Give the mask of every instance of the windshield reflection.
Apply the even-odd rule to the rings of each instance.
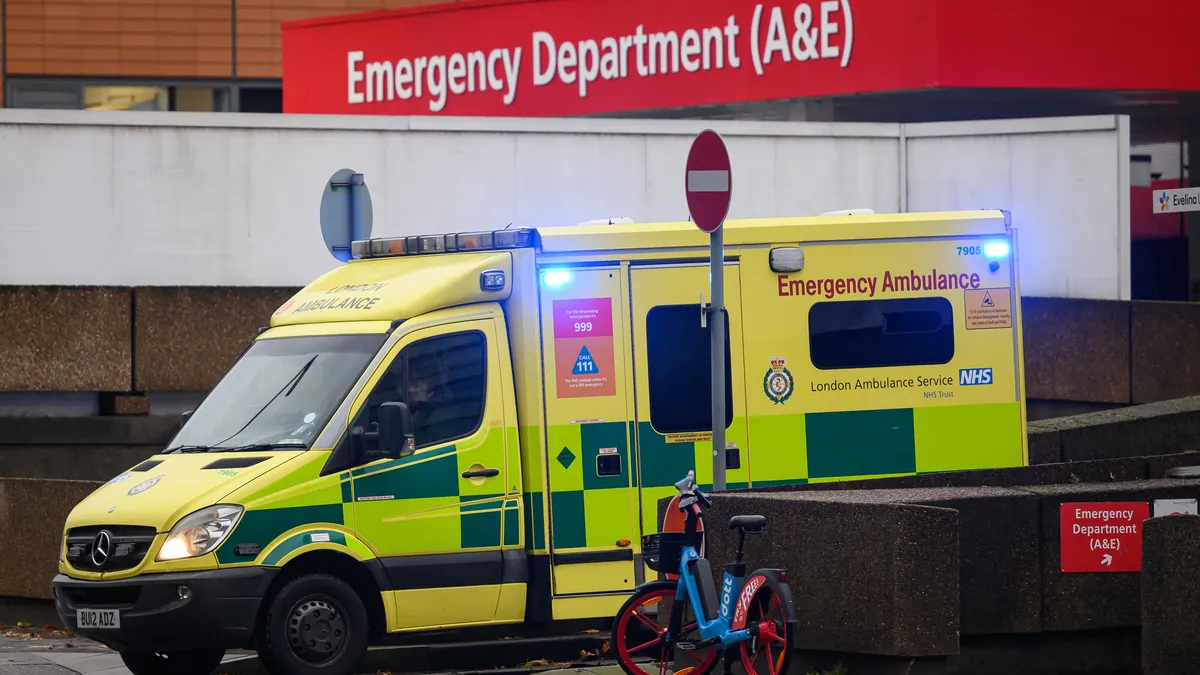
[[[334,411],[382,345],[386,336],[379,334],[293,337],[257,340],[213,389],[168,446],[167,452],[194,452],[273,449],[308,449]]]

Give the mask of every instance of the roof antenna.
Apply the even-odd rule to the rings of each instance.
[[[504,229],[506,230],[510,228],[512,224],[511,221]]]

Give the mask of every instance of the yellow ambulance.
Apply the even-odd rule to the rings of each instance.
[[[658,530],[656,505],[689,470],[711,483],[710,358],[702,301],[709,289],[708,238],[690,223],[603,224],[354,241],[354,259],[319,278],[286,302],[190,417],[165,450],[112,479],[75,508],[67,519],[54,591],[58,612],[70,629],[115,648],[136,675],[209,673],[227,648],[252,647],[276,673],[351,673],[369,641],[385,633],[612,616],[645,573],[638,536]],[[1015,229],[1001,210],[737,220],[726,222],[726,474],[730,489],[1023,465],[1027,459]]]

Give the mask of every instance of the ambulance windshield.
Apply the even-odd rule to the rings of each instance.
[[[382,345],[385,335],[335,335],[279,338],[256,341],[204,400],[170,444],[167,452],[210,452],[245,450],[289,449],[302,450],[309,448],[334,411]]]

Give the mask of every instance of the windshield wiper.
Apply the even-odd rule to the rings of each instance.
[[[314,354],[288,382],[269,400],[239,429],[234,433],[222,440],[221,444],[241,434],[277,399],[282,395],[286,396],[291,394],[320,354]],[[215,445],[212,449],[217,449]]]
[[[306,449],[307,447],[304,443],[294,442],[282,442],[280,443],[258,443],[226,448],[211,448],[211,451],[235,452],[246,451],[260,451],[291,448]]]
[[[176,453],[195,453],[208,452],[212,450],[211,446],[199,445],[184,445],[166,449],[163,454]]]

